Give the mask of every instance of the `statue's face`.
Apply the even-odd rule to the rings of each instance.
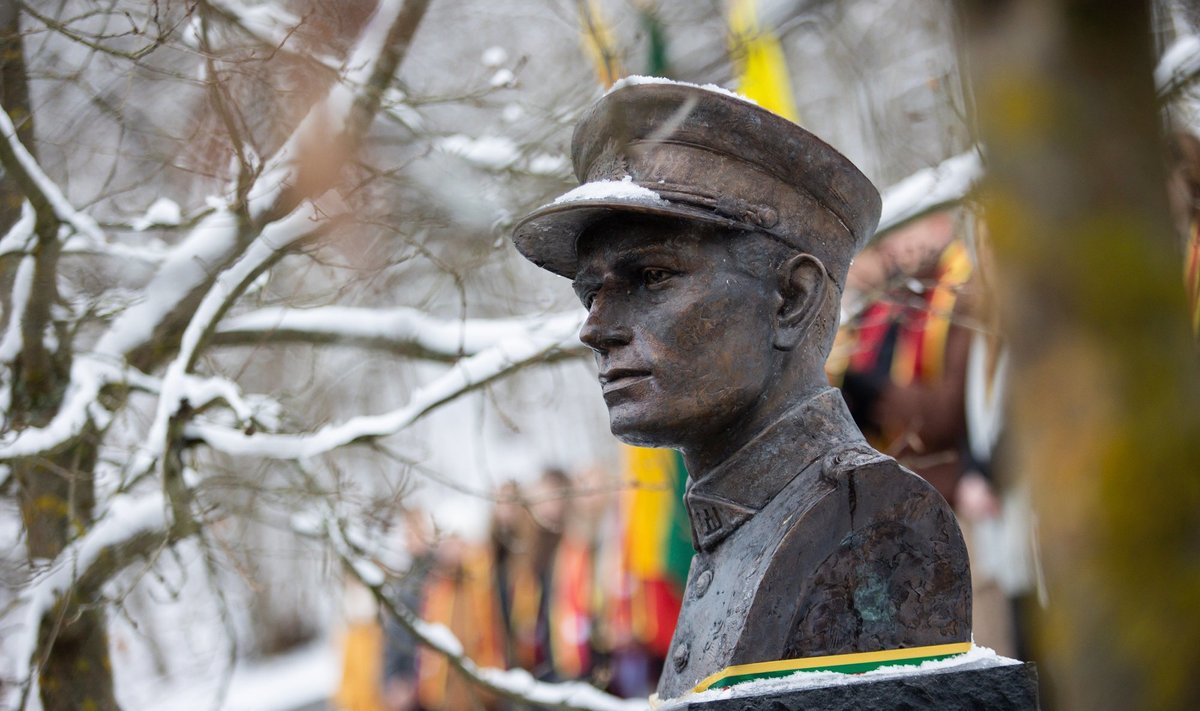
[[[578,246],[580,267],[573,286],[589,313],[579,338],[594,350],[613,434],[635,445],[685,448],[708,441],[751,413],[771,383],[776,353],[772,346],[773,312],[779,310],[778,289],[739,267],[726,245],[729,237],[687,222],[611,220],[583,235]]]

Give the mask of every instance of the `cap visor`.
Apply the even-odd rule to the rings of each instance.
[[[704,223],[737,228],[745,225],[709,210],[662,199],[646,200],[628,198],[607,200],[584,200],[547,205],[532,212],[514,227],[513,241],[518,251],[539,267],[568,278],[574,278],[578,268],[577,242],[580,235],[590,226],[605,217],[621,213],[691,220]]]

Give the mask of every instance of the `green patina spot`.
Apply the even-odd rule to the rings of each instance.
[[[895,610],[889,595],[887,586],[879,576],[871,573],[864,573],[860,570],[859,578],[860,582],[853,592],[854,605],[864,622],[874,623],[888,621],[894,618]]]

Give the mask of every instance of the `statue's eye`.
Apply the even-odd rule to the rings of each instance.
[[[666,269],[650,267],[642,270],[641,272],[643,284],[647,286],[656,286],[668,280],[674,273]]]

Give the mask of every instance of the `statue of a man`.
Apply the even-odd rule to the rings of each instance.
[[[629,444],[680,449],[690,474],[686,500],[696,552],[658,696],[672,699],[736,665],[917,647],[939,648],[970,641],[970,579],[964,543],[949,506],[929,484],[869,446],[851,420],[840,394],[828,385],[823,367],[838,325],[840,296],[851,258],[871,236],[879,220],[880,196],[868,179],[845,157],[805,130],[745,100],[718,90],[662,81],[632,80],[601,98],[584,116],[573,133],[572,158],[581,186],[523,218],[513,233],[518,250],[539,266],[569,278],[589,314],[579,336],[594,352],[613,434]]]

